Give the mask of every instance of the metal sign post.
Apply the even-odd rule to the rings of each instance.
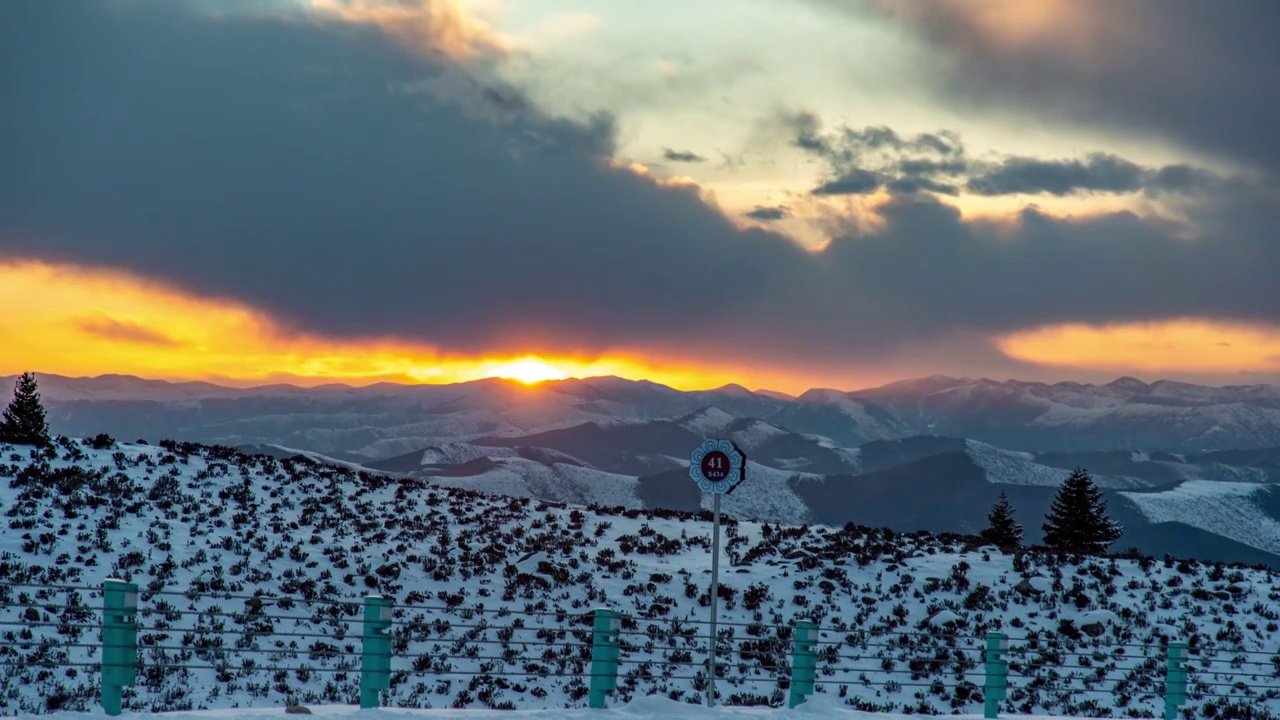
[[[720,518],[721,497],[729,494],[745,479],[746,467],[746,455],[731,440],[707,439],[691,453],[689,473],[701,491],[713,493],[712,575],[710,597],[710,627],[707,706],[713,708],[715,701],[715,691],[717,643],[717,630]]]
[[[713,532],[712,555],[712,576],[710,594],[710,624],[708,694],[707,701],[708,707],[713,707],[715,700],[715,690],[717,647],[718,642],[717,627],[718,594],[718,562],[720,539],[720,507],[721,495],[718,493],[713,496]]]

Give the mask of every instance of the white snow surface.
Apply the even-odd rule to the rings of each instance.
[[[1273,670],[1232,667],[1241,651],[1266,659],[1280,652],[1280,638],[1266,626],[1280,611],[1275,572],[1101,559],[1068,564],[1029,552],[1019,559],[931,538],[857,528],[779,527],[725,517],[721,581],[731,598],[720,603],[723,678],[716,683],[723,702],[786,703],[780,686],[791,652],[787,631],[799,617],[817,621],[826,653],[819,658],[820,694],[806,709],[707,711],[691,706],[704,698],[694,675],[704,661],[711,524],[688,514],[596,510],[450,490],[417,480],[357,474],[347,467],[243,455],[192,446],[121,445],[101,451],[77,445],[58,447],[53,458],[0,445],[0,512],[8,524],[0,544],[0,716],[95,707],[102,579],[121,576],[141,586],[139,685],[126,691],[126,711],[204,709],[224,711],[209,717],[279,717],[286,703],[303,703],[319,712],[373,717],[403,713],[327,707],[355,701],[361,628],[359,604],[366,594],[381,594],[396,601],[392,689],[383,692],[385,706],[422,708],[461,706],[472,713],[436,709],[426,715],[462,720],[507,703],[542,719],[600,717],[862,717],[850,711],[980,713],[982,638],[987,631],[1007,631],[1018,654],[1008,700],[1029,713],[1097,717],[1160,712],[1161,639],[1172,636],[1196,647],[1190,709],[1199,715],[1224,682],[1276,689]],[[606,714],[559,708],[584,706],[588,614],[605,605],[625,617],[620,685]],[[1092,618],[1097,610],[1117,617],[1099,639],[1059,633],[1062,619]],[[1115,706],[1104,678],[1129,677],[1126,708]],[[1032,575],[1049,582],[1043,597],[1026,597],[1014,587]],[[256,617],[245,602],[252,596],[283,600]],[[1051,689],[1089,689],[1093,707]],[[1280,693],[1246,703],[1280,713]],[[929,617],[953,617],[945,634],[927,623]],[[1023,685],[1038,678],[1051,688],[1029,695]],[[764,470],[752,467],[761,488],[770,482]]]
[[[790,478],[816,479],[820,476],[775,469],[747,460],[747,479],[730,494],[722,499],[722,511],[743,517],[760,518],[770,518],[786,524],[799,524],[805,522],[810,514],[809,508],[789,484]],[[712,509],[714,497],[706,493],[702,499],[702,508]]]
[[[381,708],[375,711],[365,711],[351,705],[326,705],[306,706],[313,716],[324,718],[400,718],[424,720],[808,720],[812,718],[828,718],[838,720],[914,720],[920,716],[885,712],[873,713],[854,710],[823,696],[812,697],[794,709],[718,706],[713,709],[652,695],[604,710],[572,709],[537,710],[480,710]],[[261,720],[300,716],[286,714],[282,708],[234,709],[163,713],[165,720]],[[100,712],[63,712],[45,716],[49,720],[83,720],[109,717]],[[1031,716],[1002,713],[1001,717],[1029,720],[1060,720],[1051,716]],[[151,714],[125,712],[119,718],[152,717]],[[975,720],[983,715],[952,715],[960,720]],[[1071,720],[1099,720],[1076,717]]]
[[[464,476],[435,475],[425,470],[420,474],[434,485],[523,498],[555,497],[561,501],[585,505],[593,503],[639,509],[644,506],[637,493],[638,479],[633,476],[605,472],[597,469],[564,463],[546,463],[496,452],[485,456],[493,457],[496,467],[474,475]]]
[[[1252,547],[1280,554],[1280,522],[1268,515],[1254,502],[1240,502],[1241,498],[1250,498],[1270,486],[1253,483],[1202,481],[1188,481],[1168,490],[1156,493],[1125,492],[1121,494],[1130,499],[1151,523],[1178,522],[1228,538]]]
[[[766,422],[758,420],[752,420],[743,427],[734,430],[731,434],[732,438],[744,451],[748,453],[771,439],[789,434],[788,431]]]
[[[727,428],[738,418],[716,407],[712,406],[703,409],[683,419],[681,425],[692,432],[710,437],[718,436],[724,433]]]
[[[1006,450],[982,442],[969,439],[965,441],[967,455],[984,470],[988,481],[997,484],[1059,487],[1070,471],[1037,463],[1031,453]],[[1149,486],[1146,482],[1133,477],[1102,475],[1091,475],[1098,487],[1115,488],[1139,488]]]

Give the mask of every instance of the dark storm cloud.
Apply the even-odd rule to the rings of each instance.
[[[76,326],[83,332],[109,340],[126,343],[172,347],[179,346],[179,342],[159,331],[131,321],[124,321],[102,315],[81,319]]]
[[[985,112],[998,105],[1043,116],[1059,117],[1084,125],[1158,135],[1178,143],[1280,174],[1280,141],[1274,131],[1280,124],[1280,3],[1273,0],[1234,0],[1225,3],[1200,0],[1072,0],[1046,4],[1040,13],[1045,21],[1041,35],[1016,37],[1017,25],[990,22],[1003,12],[989,3],[944,2],[937,0],[865,0],[859,4],[836,0],[806,0],[842,12],[879,12],[917,30],[943,57],[926,75],[941,94],[967,111]],[[1010,6],[1003,14],[1031,11],[1032,0],[1004,0]]]
[[[772,207],[758,206],[752,210],[744,213],[744,216],[759,221],[773,221],[787,218],[789,214],[785,208],[779,207]]]
[[[1080,159],[1057,160],[1011,156],[996,160],[971,160],[959,135],[948,130],[905,138],[888,127],[840,128],[824,133],[818,118],[811,113],[798,113],[782,120],[794,134],[793,144],[827,162],[835,175],[812,190],[813,195],[871,194],[883,188],[897,194],[935,193],[955,196],[962,185],[968,192],[988,196],[1024,194],[1044,194],[1060,196],[1084,193],[1126,194],[1140,191],[1152,195],[1163,193],[1198,194],[1222,187],[1225,181],[1208,171],[1183,164],[1149,169],[1113,154],[1095,153]]]
[[[1085,160],[1057,161],[1020,157],[1010,158],[970,179],[967,186],[970,191],[984,195],[999,195],[1023,193],[1045,193],[1061,196],[1083,191],[1093,191],[1115,193],[1127,193],[1136,191],[1143,187],[1145,173],[1141,166],[1111,154],[1093,154]]]
[[[705,162],[706,158],[691,151],[685,150],[675,150],[671,148],[666,148],[663,155],[664,159],[674,162],[695,163]]]
[[[581,123],[548,119],[515,89],[485,79],[484,69],[462,68],[414,52],[370,26],[228,17],[216,20],[193,16],[174,1],[60,4],[25,0],[0,4],[0,84],[5,132],[0,132],[0,255],[128,268],[205,294],[242,300],[272,313],[289,327],[347,337],[398,335],[466,352],[543,347],[590,351],[618,345],[691,345],[741,313],[785,317],[791,304],[812,305],[814,262],[780,234],[739,229],[687,187],[664,187],[631,171],[605,165],[614,148],[612,119]]]
[[[838,177],[824,182],[812,190],[813,195],[836,195],[867,194],[875,192],[882,184],[881,178],[875,173],[859,168],[855,168]]]
[[[925,177],[909,176],[894,179],[885,183],[884,187],[892,193],[902,195],[911,195],[926,191],[946,195],[954,196],[959,194],[958,188],[954,185],[931,180]]]
[[[1144,320],[1193,315],[1270,320],[1280,315],[1280,266],[1272,233],[1280,216],[1266,197],[1245,193],[1214,195],[1192,211],[1202,239],[1125,214],[1064,221],[1027,211],[1012,228],[967,221],[928,195],[895,198],[872,234],[836,238],[823,253],[810,254],[779,234],[757,228],[741,230],[687,187],[667,186],[604,162],[614,149],[613,123],[607,116],[583,123],[549,119],[517,90],[486,79],[486,72],[424,59],[370,27],[311,22],[193,18],[168,1],[65,4],[36,1],[0,3],[0,84],[5,132],[0,132],[0,255],[125,268],[207,294],[250,303],[297,329],[343,337],[393,336],[433,343],[452,351],[659,349],[712,360],[869,360],[958,331],[1003,331],[1056,321]],[[889,162],[890,182],[943,182],[965,154],[959,140],[944,133],[905,137],[886,128],[824,134],[813,117],[796,126],[796,143],[828,159],[835,180],[870,159]],[[1195,183],[1196,173],[1169,171],[1164,183]]]
[[[793,136],[792,142],[797,147],[824,160],[831,168],[833,176],[813,189],[811,194],[819,196],[866,195],[886,187],[892,191],[910,194],[924,190],[954,194],[954,186],[942,180],[942,176],[960,174],[969,168],[959,137],[950,132],[926,133],[906,138],[887,126],[871,126],[860,129],[845,127],[829,132],[823,132],[821,120],[811,112],[799,112],[781,117],[781,123]]]
[[[862,298],[887,314],[882,320],[909,334],[927,335],[949,326],[996,330],[1059,322],[1120,322],[1192,316],[1272,322],[1279,319],[1280,286],[1266,279],[1280,270],[1280,254],[1266,226],[1280,219],[1272,197],[1222,198],[1214,208],[1198,215],[1199,237],[1193,241],[1175,240],[1176,230],[1123,212],[1072,220],[1054,218],[1033,209],[1024,210],[1014,226],[962,220],[958,210],[928,196],[898,197],[880,209],[886,227],[871,235],[836,239],[822,256]]]

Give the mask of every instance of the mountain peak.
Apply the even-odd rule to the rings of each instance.
[[[707,436],[722,434],[737,418],[715,406],[707,406],[680,418],[678,424],[695,433]]]
[[[749,396],[753,395],[752,391],[741,385],[736,383],[730,383],[715,389],[713,392],[729,394],[741,397]]]
[[[1129,392],[1144,392],[1151,388],[1148,384],[1136,378],[1129,376],[1123,376],[1107,384],[1106,387]]]
[[[813,388],[804,392],[796,399],[801,402],[837,402],[849,399],[849,394],[844,391],[828,388]]]
[[[881,391],[920,392],[934,392],[950,388],[961,384],[975,382],[967,378],[959,378],[938,374],[925,377],[905,379],[889,383],[869,390]]]

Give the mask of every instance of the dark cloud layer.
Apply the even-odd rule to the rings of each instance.
[[[885,189],[898,194],[933,193],[956,196],[962,187],[970,193],[988,196],[1022,194],[1063,196],[1084,193],[1127,194],[1141,191],[1151,195],[1164,193],[1195,194],[1223,188],[1231,184],[1208,171],[1186,165],[1146,168],[1113,154],[1093,153],[1082,159],[1057,160],[1010,156],[999,160],[971,159],[959,135],[948,130],[903,137],[888,127],[842,128],[823,133],[818,117],[804,112],[784,117],[782,123],[794,133],[794,145],[825,160],[835,175],[811,190],[814,195],[866,195]]]
[[[371,28],[328,23],[196,18],[169,2],[51,3],[34,0],[0,3],[0,97],[6,98],[0,135],[0,254],[121,267],[263,308],[296,328],[342,336],[400,336],[463,352],[558,349],[596,351],[622,346],[675,351],[710,361],[857,362],[961,331],[994,332],[1059,321],[1147,320],[1189,315],[1273,320],[1280,314],[1280,260],[1271,236],[1279,215],[1265,197],[1245,193],[1208,196],[1193,218],[1205,240],[1187,243],[1171,229],[1124,213],[1069,222],[1028,211],[1010,227],[964,222],[956,211],[928,195],[898,197],[882,209],[882,228],[869,235],[838,237],[821,254],[810,254],[779,234],[760,229],[741,230],[687,187],[666,186],[604,162],[615,142],[609,117],[580,124],[547,118],[516,90],[485,79],[485,74],[418,56]],[[798,132],[796,141],[832,158],[833,180],[862,165],[869,148],[898,162],[888,183],[933,182],[966,159],[958,139],[943,133],[904,138],[886,128],[825,135],[814,117],[810,133]],[[1162,169],[1163,183],[1196,185],[1197,172]]]
[[[698,163],[706,161],[706,158],[691,151],[685,150],[677,150],[670,148],[666,148],[663,155],[664,159],[674,162],[693,163]]]
[[[772,221],[784,219],[790,216],[786,208],[779,207],[758,206],[752,210],[743,214],[747,217],[759,221]]]
[[[0,45],[7,53],[0,85],[9,132],[0,133],[0,254],[124,267],[178,282],[199,292],[245,300],[297,327],[346,336],[403,335],[468,353],[551,344],[567,350],[595,350],[621,344],[693,343],[744,311],[784,313],[787,302],[813,303],[789,293],[813,267],[803,252],[778,234],[739,230],[689,188],[665,188],[629,171],[604,166],[613,149],[613,123],[606,117],[587,125],[540,116],[516,91],[407,50],[372,27],[315,22],[198,18],[169,1],[52,4],[27,0],[0,4]]]
[[[947,0],[807,0],[841,12],[865,12],[869,7],[916,30],[945,56],[928,74],[942,94],[969,111],[987,112],[998,105],[1041,116],[1053,116],[1089,126],[1119,129],[1143,135],[1156,134],[1181,144],[1280,174],[1280,71],[1280,4],[1272,0],[1233,0],[1225,3],[1200,0],[1004,0],[1009,8]],[[995,23],[993,18],[1039,13],[1041,35],[1019,35],[1016,23]]]

